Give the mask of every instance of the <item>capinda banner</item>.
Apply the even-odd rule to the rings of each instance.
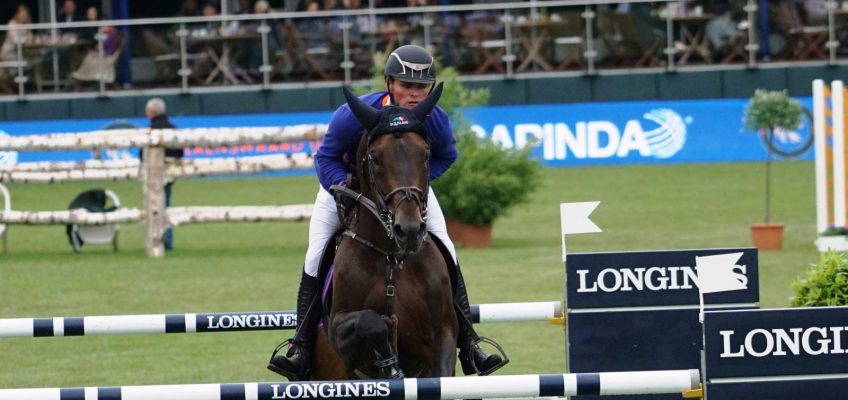
[[[747,99],[722,99],[716,100],[655,101],[499,106],[467,108],[465,115],[477,135],[489,138],[508,148],[533,147],[532,154],[545,165],[554,167],[617,164],[699,163],[706,162],[761,161],[766,159],[767,147],[760,135],[743,128],[743,115]],[[331,112],[311,113],[172,117],[173,122],[180,128],[246,126],[277,126],[310,123],[328,123]],[[13,135],[101,130],[108,127],[147,126],[147,121],[141,117],[125,120],[85,120],[0,122],[0,131]],[[217,148],[191,148],[186,151],[188,157],[225,157],[275,153],[314,152],[320,142],[307,143],[239,146]],[[798,129],[775,132],[773,146],[782,153],[805,159],[812,159],[810,123],[806,118]],[[92,157],[88,151],[54,153],[24,153],[0,152],[0,163],[53,160],[84,160]],[[105,156],[113,158],[135,157],[135,151],[116,150]],[[809,108],[811,98],[802,98],[800,102]]]

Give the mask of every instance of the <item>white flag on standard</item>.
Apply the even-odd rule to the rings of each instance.
[[[593,222],[589,218],[589,216],[601,202],[597,201],[592,202],[560,203],[561,221],[561,230],[563,235],[569,234],[592,233],[601,232],[601,229]]]
[[[711,293],[747,289],[746,284],[738,280],[733,271],[734,267],[743,254],[741,251],[736,253],[722,254],[710,256],[696,257],[696,264],[699,283],[699,289],[701,293]]]
[[[599,201],[590,202],[560,203],[561,225],[561,233],[563,262],[565,262],[567,256],[565,235],[602,232],[600,228],[593,222],[588,217],[600,203]]]

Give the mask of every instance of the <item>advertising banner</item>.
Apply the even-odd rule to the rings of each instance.
[[[476,135],[490,138],[508,148],[534,147],[531,154],[546,166],[557,167],[607,165],[764,161],[767,155],[766,141],[758,134],[747,130],[743,125],[743,114],[747,99],[722,99],[714,100],[656,101],[498,106],[475,107],[463,110]],[[172,121],[180,128],[254,126],[275,126],[328,123],[331,112],[201,116],[173,116]],[[145,118],[120,119],[69,120],[0,122],[0,134],[18,135],[92,131],[101,129],[149,126]],[[220,148],[186,148],[186,157],[226,157],[315,151],[321,142],[236,146]],[[775,132],[773,146],[779,153],[812,160],[810,122],[807,118],[797,130]],[[0,152],[0,163],[9,164],[31,161],[78,161],[92,158],[89,151],[67,152]],[[136,157],[136,149],[109,150],[103,157],[108,159]],[[809,108],[811,98],[801,98],[800,102]]]

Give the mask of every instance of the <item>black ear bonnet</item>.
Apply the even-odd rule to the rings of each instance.
[[[354,115],[367,132],[367,140],[369,144],[378,137],[387,134],[407,132],[413,132],[419,134],[426,140],[427,134],[424,122],[435,107],[442,93],[443,83],[440,83],[423,101],[410,110],[399,106],[391,106],[378,110],[365,103],[351,92],[347,87],[343,87],[343,92]]]

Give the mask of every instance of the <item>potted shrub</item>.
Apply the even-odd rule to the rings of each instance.
[[[803,109],[801,105],[789,97],[786,91],[770,91],[757,89],[745,109],[744,121],[747,128],[761,135],[767,146],[767,155],[765,175],[765,206],[763,222],[751,224],[752,239],[754,246],[761,250],[782,249],[783,224],[770,222],[771,168],[773,148],[774,132],[775,128],[795,129],[801,122]]]
[[[489,140],[477,137],[471,129],[470,124],[464,120],[459,108],[487,104],[490,93],[488,89],[468,89],[458,79],[458,72],[454,67],[438,68],[437,80],[445,82],[444,90],[438,105],[450,115],[459,154],[458,159],[444,175],[431,183],[447,220],[449,237],[467,247],[485,247],[491,244],[491,226],[495,219],[503,215],[512,207],[527,199],[529,195],[538,185],[541,173],[541,165],[529,156],[532,146],[528,146],[523,149],[505,149]],[[383,70],[386,56],[378,53],[374,55],[373,80],[367,90],[381,90],[385,88]]]
[[[792,287],[795,294],[791,301],[791,307],[815,307],[848,305],[848,254],[830,250],[821,254],[819,264],[813,264],[806,273],[806,277],[793,282]]]

